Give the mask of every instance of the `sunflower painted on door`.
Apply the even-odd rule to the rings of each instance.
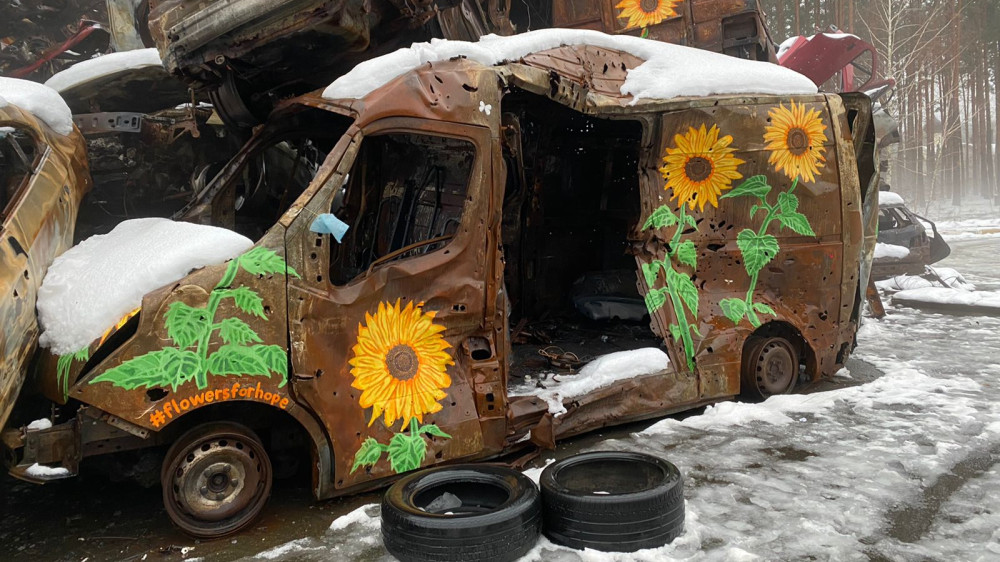
[[[667,19],[673,18],[678,16],[676,9],[681,0],[622,0],[614,7],[619,10],[617,18],[622,19],[627,19],[626,28],[639,28],[644,29],[650,26],[656,25]]]
[[[400,432],[393,435],[388,444],[383,444],[371,437],[367,438],[356,453],[352,473],[362,466],[374,466],[385,452],[393,472],[400,473],[418,468],[426,455],[427,447],[424,435],[446,438],[452,437],[433,424],[423,424],[423,416],[442,410],[440,401],[448,395],[445,391],[452,384],[446,368],[455,362],[447,351],[451,347],[441,335],[445,328],[433,322],[435,311],[422,311],[422,304],[409,303],[403,308],[399,299],[394,304],[380,303],[374,315],[366,313],[364,324],[359,325],[357,342],[352,349],[353,357],[349,362],[354,379],[352,387],[362,391],[358,401],[363,408],[372,408],[369,427],[381,416],[386,427],[392,429],[397,420],[401,421]]]

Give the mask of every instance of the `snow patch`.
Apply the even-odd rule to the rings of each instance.
[[[128,313],[140,306],[143,296],[153,290],[184,277],[194,269],[223,262],[243,253],[254,244],[248,238],[226,229],[159,218],[148,218],[123,221],[108,234],[92,236],[55,259],[49,269],[38,292],[37,307],[42,328],[39,344],[58,356],[75,352],[87,346]]]
[[[898,205],[903,205],[904,201],[902,197],[898,194],[894,192],[884,191],[879,191],[879,206]]]
[[[55,90],[45,85],[30,81],[13,78],[0,77],[0,108],[11,104],[30,113],[50,127],[54,131],[61,135],[69,135],[73,130],[72,114],[67,104]]]
[[[378,514],[379,504],[367,504],[356,509],[345,515],[340,517],[333,521],[329,528],[332,531],[341,531],[354,524],[361,524],[366,527],[378,528],[380,518]]]
[[[513,388],[510,395],[536,396],[544,400],[549,406],[548,411],[557,416],[566,412],[563,401],[585,395],[600,388],[608,386],[618,381],[660,372],[669,368],[669,358],[666,353],[657,348],[644,348],[635,350],[617,352],[601,356],[587,364],[576,375],[560,375],[562,379],[549,384],[548,388],[534,388],[526,390],[522,388]]]
[[[316,547],[310,546],[311,541],[306,537],[301,539],[297,539],[261,552],[256,555],[255,558],[269,560],[275,560],[292,553],[299,553],[316,550]]]
[[[888,279],[874,282],[877,288],[884,291],[893,291],[891,292],[930,287],[934,285],[931,281],[918,276],[904,275],[899,275]]]
[[[875,248],[874,255],[874,259],[881,259],[885,258],[892,259],[902,259],[908,257],[911,251],[908,248],[901,246],[877,242]]]
[[[51,467],[34,463],[26,469],[26,473],[30,476],[39,477],[50,477],[67,475],[70,473],[69,469],[62,467]]]
[[[970,291],[962,289],[935,287],[922,288],[906,290],[898,292],[893,295],[893,300],[939,304],[948,304],[995,308],[1000,309],[1000,292],[990,291]]]
[[[27,425],[27,429],[32,430],[42,430],[51,428],[53,424],[50,419],[45,418],[35,420]]]
[[[82,61],[54,75],[46,81],[45,85],[59,92],[63,92],[93,79],[110,75],[123,70],[134,69],[153,66],[163,67],[157,48],[148,48],[136,50],[117,52]]]
[[[409,47],[361,63],[324,90],[323,97],[328,99],[361,98],[398,77],[429,62],[443,61],[462,56],[486,66],[519,59],[529,54],[569,45],[589,45],[628,52],[647,61],[629,72],[621,89],[622,94],[631,95],[637,100],[644,98],[665,99],[684,96],[702,96],[718,94],[815,94],[818,88],[806,77],[794,71],[767,62],[749,61],[697,49],[624,35],[614,36],[590,30],[544,29],[506,37],[489,34],[474,42],[434,39],[427,43],[415,43]]]

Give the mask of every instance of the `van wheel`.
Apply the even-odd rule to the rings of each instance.
[[[388,552],[403,562],[508,562],[518,559],[534,546],[539,535],[542,523],[538,490],[532,481],[516,470],[496,465],[460,465],[426,470],[403,477],[386,492],[381,505],[381,529],[383,542]]]
[[[797,348],[785,338],[776,336],[768,337],[751,335],[746,344],[742,364],[742,392],[745,396],[755,400],[763,400],[773,395],[786,394],[793,390],[799,374],[799,354]]]
[[[259,514],[268,499],[272,483],[272,470],[269,458],[260,440],[252,430],[240,424],[220,422],[200,425],[183,434],[168,451],[161,472],[164,505],[172,522],[189,535],[199,538],[216,538],[235,533],[249,526]]]
[[[600,451],[575,455],[548,466],[543,472],[540,479],[544,520],[544,534],[555,543],[577,549],[589,548],[602,551],[629,552],[661,546],[670,542],[683,532],[685,516],[682,476],[676,466],[662,459],[646,454],[618,451]]]

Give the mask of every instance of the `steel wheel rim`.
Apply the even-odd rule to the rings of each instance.
[[[260,444],[246,436],[226,432],[206,435],[192,443],[170,464],[165,504],[175,520],[185,530],[198,536],[220,536],[237,530],[256,516],[267,499],[270,486],[270,464]]]
[[[756,359],[754,375],[759,392],[765,397],[785,393],[791,388],[798,373],[798,367],[794,352],[788,342],[780,338],[774,338],[766,341],[761,347]]]

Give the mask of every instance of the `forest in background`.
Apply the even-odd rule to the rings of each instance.
[[[997,0],[759,0],[773,39],[779,44],[788,37],[831,31],[831,27],[860,36],[874,45],[880,55],[880,75],[894,78],[898,84],[886,108],[899,120],[901,140],[891,161],[888,182],[898,192],[922,212],[943,204],[961,206],[987,203],[995,211],[1000,203],[1000,153],[994,149],[1000,142],[1000,129],[996,126],[1000,103],[997,93],[997,77],[1000,73],[1000,6]]]

